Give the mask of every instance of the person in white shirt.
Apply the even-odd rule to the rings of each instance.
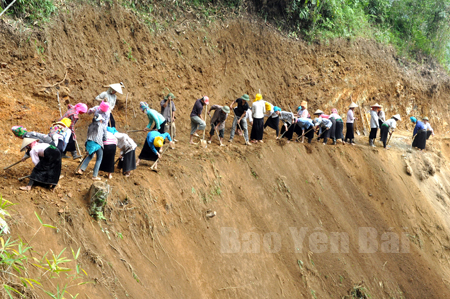
[[[29,178],[30,178],[29,182],[27,186],[20,187],[20,190],[27,191],[31,190],[34,183],[38,183],[47,185],[54,187],[58,184],[61,172],[61,152],[55,146],[45,143],[38,143],[38,139],[24,138],[21,147],[21,151],[28,150],[31,158],[35,166]]]
[[[396,126],[396,122],[401,120],[401,118],[399,114],[395,114],[391,119],[389,119],[382,124],[380,129],[381,141],[383,143],[383,147],[386,149],[387,142],[388,138],[388,134],[390,137],[395,130]]]
[[[117,98],[116,93],[123,94],[122,90],[123,84],[121,81],[120,83],[110,84],[108,90],[99,94],[95,99],[97,101],[101,102],[103,101],[109,104],[110,109],[111,113],[109,118],[108,119],[110,128],[111,127],[115,127],[115,121],[112,112],[116,104]],[[106,120],[105,122],[106,126],[108,126],[108,122]]]
[[[371,106],[371,110],[370,113],[371,117],[370,124],[371,130],[369,136],[369,145],[375,148],[374,141],[376,138],[379,127],[378,116],[378,111],[381,110],[381,105],[377,104]]]
[[[347,142],[348,142],[352,145],[354,145],[354,121],[358,119],[354,116],[354,108],[358,107],[358,105],[356,103],[352,102],[349,107],[349,109],[347,113],[346,126],[346,133],[344,141]]]
[[[427,141],[431,135],[434,136],[435,136],[434,131],[429,122],[429,121],[428,117],[424,117],[423,120],[424,123],[426,127],[427,131]]]
[[[266,111],[266,108],[265,101],[263,101],[262,96],[261,94],[257,94],[255,98],[254,102],[252,106],[252,110],[253,124],[250,138],[252,143],[263,142],[264,126],[264,115]]]

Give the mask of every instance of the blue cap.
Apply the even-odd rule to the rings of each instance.
[[[116,129],[117,128],[111,127],[107,127],[107,131],[113,134],[114,134],[118,132]]]
[[[277,106],[275,106],[274,109],[275,112],[280,111],[281,111],[281,108]]]
[[[414,123],[418,122],[416,121],[418,120],[414,117],[410,117],[410,120]]]

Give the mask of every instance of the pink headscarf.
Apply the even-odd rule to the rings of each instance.
[[[102,101],[99,106],[101,111],[106,112],[109,110],[110,106],[107,102]]]
[[[79,103],[74,106],[76,111],[78,112],[76,113],[86,113],[88,109],[87,105],[83,103]]]
[[[336,108],[334,108],[330,111],[332,111],[332,113],[334,113],[338,114],[338,112]]]

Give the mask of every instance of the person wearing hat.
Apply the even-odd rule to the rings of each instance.
[[[24,138],[21,147],[21,151],[28,150],[31,158],[35,166],[31,173],[28,185],[20,187],[20,190],[27,191],[31,190],[34,183],[38,183],[54,187],[58,184],[61,172],[61,153],[56,147],[47,143],[38,143],[38,139],[28,138]]]
[[[146,102],[140,102],[140,109],[147,115],[149,122],[145,129],[146,130],[158,130],[161,134],[165,133],[165,128],[166,120],[163,115],[159,113],[155,110],[150,108]],[[155,122],[155,126],[151,129],[153,122]]]
[[[332,126],[332,122],[329,119],[320,117],[314,120],[314,126],[316,130],[316,133],[320,136],[316,139],[318,140],[323,139],[323,144],[324,146],[327,142],[330,134],[330,130]]]
[[[313,121],[309,118],[297,118],[296,123],[294,127],[294,131],[299,137],[303,137],[302,140],[302,144],[304,141],[304,137],[308,137],[308,143],[312,143],[311,142],[314,137],[314,125]]]
[[[175,114],[176,110],[174,102],[175,97],[173,93],[169,93],[160,103],[162,116],[164,117],[166,121],[165,126],[166,126],[165,131],[169,132],[173,141],[176,142],[178,141],[175,138],[176,134],[175,119]]]
[[[381,106],[378,104],[376,104],[371,106],[371,110],[370,113],[371,117],[370,124],[371,130],[369,136],[369,145],[373,147],[375,147],[374,141],[376,138],[379,127],[378,114],[379,109],[381,109]]]
[[[246,119],[246,113],[249,109],[249,104],[248,106],[249,97],[246,93],[232,103],[230,105],[230,109],[234,111],[234,117],[233,119],[229,142],[232,142],[234,137],[237,126],[244,131],[244,137],[246,145],[250,145],[249,140],[248,131],[248,127]],[[237,105],[233,110],[233,107],[235,104]]]
[[[220,146],[225,146],[222,142],[224,135],[225,127],[225,123],[229,113],[230,113],[230,107],[226,106],[214,105],[209,109],[208,113],[208,117],[213,109],[215,111],[212,117],[211,116],[211,120],[210,125],[211,123],[210,137],[208,143],[211,143],[215,131],[219,131],[219,136]]]
[[[125,177],[129,177],[131,173],[137,166],[135,155],[135,151],[137,147],[137,144],[127,134],[118,132],[114,127],[111,131],[117,139],[117,147],[121,150],[120,154],[118,166],[119,169],[122,169],[123,174]]]
[[[307,107],[307,103],[306,101],[302,101],[300,105],[297,109],[297,114],[299,118],[310,118],[309,111],[308,113]]]
[[[322,110],[319,109],[315,111],[314,114],[315,116],[320,117],[324,119],[329,119],[330,116],[325,114],[324,113]]]
[[[412,147],[416,147],[420,150],[425,150],[426,147],[427,133],[426,125],[423,122],[419,121],[414,117],[410,117],[411,122],[415,124],[415,125],[413,133],[413,140]]]
[[[106,133],[106,129],[107,127],[103,124],[104,120],[101,114],[96,114],[93,119],[91,124],[88,126],[87,139],[85,144],[86,148],[87,156],[84,160],[80,168],[76,173],[80,175],[85,171],[89,163],[96,153],[96,162],[94,166],[92,181],[93,180],[97,181],[102,179],[98,175],[99,169],[102,161],[103,155],[103,149],[104,147],[103,142],[106,141],[107,136]]]
[[[396,126],[396,122],[401,120],[401,118],[399,114],[397,114],[392,117],[393,118],[386,120],[388,121],[384,121],[380,127],[381,142],[383,143],[383,146],[386,150],[386,145],[388,137],[388,134],[390,137],[395,130]]]
[[[274,105],[273,110],[269,110],[267,115],[264,116],[268,118],[264,124],[264,129],[268,126],[276,131],[276,136],[278,139],[279,135],[279,125],[281,108],[277,106],[275,106]]]
[[[11,129],[14,135],[19,138],[22,139],[26,138],[30,138],[38,140],[39,143],[48,143],[50,144],[53,140],[50,136],[37,132],[31,131],[27,131],[27,129],[22,126],[13,126]]]
[[[191,122],[190,143],[191,144],[196,144],[193,140],[193,136],[199,137],[199,135],[195,132],[198,130],[205,130],[206,126],[206,123],[202,116],[203,106],[208,105],[209,103],[209,98],[206,96],[204,96],[200,99],[196,100],[190,115]]]
[[[281,128],[281,133],[283,137],[284,138],[288,139],[288,142],[292,139],[294,131],[295,120],[294,115],[292,112],[282,111],[280,111],[281,109],[276,112],[279,116],[280,120],[284,122]],[[279,137],[276,138],[279,139]]]
[[[93,108],[88,109],[87,115],[88,114],[92,114],[97,115],[97,114],[101,115],[103,119],[101,123],[101,125],[105,127],[105,131],[108,126],[109,121],[111,113],[110,107],[108,103],[106,102],[101,102],[100,105],[92,107]]]
[[[115,128],[107,127],[106,134],[106,140],[103,141],[103,154],[99,170],[108,173],[108,179],[112,179],[112,174],[114,173],[115,161],[115,157],[117,145],[117,138],[113,135],[116,130]]]
[[[423,120],[424,123],[426,127],[427,131],[427,141],[431,135],[434,136],[435,136],[434,131],[429,122],[429,121],[428,117],[424,117]]]
[[[123,94],[122,89],[123,84],[121,81],[120,83],[110,84],[108,90],[99,94],[95,99],[96,101],[100,101],[100,102],[104,101],[108,103],[111,112],[114,108],[115,107],[117,98],[116,93]],[[105,125],[108,126],[108,120],[109,122],[109,126],[111,127],[115,127],[115,121],[113,116],[112,113],[111,113],[109,119],[105,119]]]
[[[137,167],[140,163],[140,160],[157,161],[161,156],[160,151],[165,142],[165,138],[169,140],[169,144],[173,149],[174,143],[169,135],[171,134],[165,133],[162,134],[157,131],[150,131],[147,135],[143,148],[136,163]],[[156,163],[153,170],[157,170],[157,165]]]
[[[345,143],[343,135],[343,121],[336,108],[333,108],[331,111],[330,118],[329,118],[332,122],[333,123],[332,127],[330,131],[330,137],[333,141],[333,144],[336,145],[336,140],[340,140],[344,145]]]
[[[53,142],[52,144],[55,145],[63,154],[66,150],[66,148],[72,134],[71,130],[69,128],[71,124],[71,120],[68,118],[63,118],[62,120],[55,123],[51,127],[48,135],[52,138]]]
[[[70,158],[65,154],[68,152],[72,153],[73,160],[81,157],[77,151],[76,144],[77,141],[75,131],[75,125],[79,119],[79,115],[82,114],[87,113],[88,109],[87,105],[83,103],[78,103],[75,105],[68,104],[68,109],[64,115],[58,120],[60,121],[65,118],[71,119],[71,123],[69,127],[71,135],[64,151],[62,158]]]
[[[349,107],[349,109],[347,113],[346,126],[346,133],[344,141],[347,142],[348,142],[352,145],[354,145],[354,121],[357,120],[357,119],[354,114],[354,108],[358,107],[358,105],[356,103],[352,102]]]
[[[252,143],[263,142],[264,128],[264,115],[267,110],[266,109],[265,101],[262,99],[262,95],[260,94],[256,94],[255,99],[252,105],[252,110],[253,124],[250,138]]]

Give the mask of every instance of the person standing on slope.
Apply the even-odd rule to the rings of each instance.
[[[175,118],[175,114],[176,110],[174,102],[175,97],[173,93],[169,93],[160,103],[161,107],[161,113],[165,119],[166,121],[166,126],[165,131],[170,133],[171,131],[171,137],[174,142],[177,142],[176,138],[175,140],[176,133]],[[172,129],[172,131],[169,130]]]
[[[423,120],[424,124],[426,125],[427,133],[427,141],[431,135],[434,136],[435,136],[434,131],[429,122],[429,121],[428,117],[424,117]]]
[[[294,131],[296,132],[298,136],[303,136],[302,140],[302,144],[304,141],[304,137],[308,137],[308,143],[312,143],[311,142],[314,137],[314,125],[312,120],[308,118],[297,118]]]
[[[420,150],[425,150],[426,146],[427,134],[427,130],[425,125],[423,122],[419,121],[414,117],[410,117],[410,119],[415,125],[415,127],[413,133],[413,140],[412,147],[416,147]]]
[[[87,112],[88,108],[86,104],[82,103],[79,103],[73,106],[69,104],[66,113],[58,120],[60,121],[65,118],[71,119],[71,123],[69,127],[71,131],[71,135],[64,152],[63,153],[62,158],[70,158],[65,154],[70,151],[74,160],[75,159],[82,157],[77,153],[76,142],[75,125],[79,119],[79,114],[83,114]]]
[[[231,103],[230,107],[234,112],[234,117],[232,125],[229,142],[232,142],[235,134],[236,128],[237,126],[243,130],[246,145],[250,145],[249,141],[248,130],[248,125],[245,116],[246,116],[246,112],[250,109],[248,104],[249,100],[249,97],[246,93],[239,98],[237,99],[232,103]],[[238,105],[233,109],[234,104]]]
[[[190,143],[191,144],[196,144],[198,143],[194,143],[193,138],[194,136],[198,137],[200,136],[196,133],[197,131],[198,130],[205,130],[206,126],[206,123],[202,116],[203,106],[208,105],[209,103],[209,98],[206,96],[204,96],[200,99],[196,100],[190,115],[191,122]]]
[[[144,142],[144,146],[140,154],[136,164],[139,165],[141,159],[151,161],[157,161],[161,156],[160,152],[163,145],[164,145],[165,139],[169,139],[169,145],[173,148],[174,144],[169,134],[165,133],[162,134],[157,131],[150,131],[147,135],[146,139]],[[157,171],[157,165],[156,163],[153,169]]]
[[[208,143],[211,143],[214,135],[215,131],[218,131],[219,137],[220,146],[225,146],[222,142],[224,135],[225,128],[225,124],[227,117],[230,112],[230,108],[227,106],[213,105],[208,112],[208,116],[210,116],[211,110],[216,110],[211,118],[210,126],[211,124],[210,137]]]
[[[122,89],[123,84],[121,81],[120,83],[110,84],[108,90],[99,94],[95,99],[95,100],[100,102],[104,101],[108,103],[111,111],[110,118],[105,122],[106,128],[108,125],[108,120],[109,122],[109,127],[115,127],[115,121],[112,112],[116,104],[117,98],[116,93],[123,94]]]
[[[149,122],[145,129],[145,130],[154,130],[156,129],[161,134],[165,133],[165,128],[166,120],[163,115],[159,113],[155,110],[150,108],[146,102],[140,102],[140,109],[147,115]],[[155,126],[152,128],[153,122],[155,122]]]
[[[334,125],[333,123],[334,128],[332,129],[330,137],[333,139],[333,144],[336,145],[336,140],[340,140],[344,145],[345,143],[343,135],[343,121],[336,108],[331,109],[332,113],[330,116],[330,120],[334,121]]]
[[[265,123],[263,128],[265,129],[268,126],[276,131],[276,136],[278,140],[279,136],[279,123],[280,119],[279,114],[280,116],[281,109],[280,107],[274,106],[273,109],[268,111],[268,115],[264,115],[267,116],[267,119]]]
[[[266,102],[262,100],[262,95],[260,94],[256,94],[255,99],[252,105],[252,110],[253,124],[250,138],[252,143],[255,143],[259,142],[263,143],[264,127],[264,115],[266,111]]]
[[[35,182],[42,184],[49,185],[55,188],[59,181],[61,172],[61,153],[56,147],[47,143],[38,143],[38,139],[24,138],[21,147],[21,151],[28,150],[33,163],[35,165],[29,178],[29,182],[27,186],[23,186],[18,189],[25,191],[30,191]]]
[[[389,120],[383,122],[380,128],[381,141],[383,144],[383,146],[386,150],[386,145],[388,137],[388,134],[390,137],[395,130],[396,126],[396,122],[401,120],[401,118],[399,114],[395,114],[391,119],[387,119]]]
[[[349,142],[352,145],[354,145],[354,121],[358,119],[354,116],[354,108],[358,107],[358,105],[356,103],[352,102],[349,107],[349,109],[347,113],[346,125],[346,129],[345,142]]]
[[[117,140],[117,147],[121,150],[120,154],[118,166],[119,169],[122,169],[123,174],[125,177],[129,177],[132,171],[135,170],[138,165],[136,161],[135,155],[135,151],[137,147],[137,144],[127,134],[119,132],[113,128],[113,133]]]
[[[382,109],[382,107],[380,107],[377,112],[378,120],[380,131],[380,142],[381,140],[381,126],[385,121],[385,113]]]
[[[282,137],[288,139],[288,143],[290,142],[293,136],[295,123],[294,115],[292,112],[282,111],[278,111],[275,113],[278,113],[279,117],[283,122],[283,124],[281,128],[281,134],[284,136]],[[279,139],[279,137],[276,138]]]
[[[298,110],[297,112],[298,118],[310,118],[310,115],[307,109],[307,103],[306,101],[302,101],[300,105],[297,110]]]
[[[378,104],[376,104],[371,106],[371,110],[370,113],[371,117],[370,124],[371,130],[369,136],[369,145],[373,147],[375,147],[374,141],[376,138],[378,129],[379,129],[378,113],[378,109],[382,107]]]

